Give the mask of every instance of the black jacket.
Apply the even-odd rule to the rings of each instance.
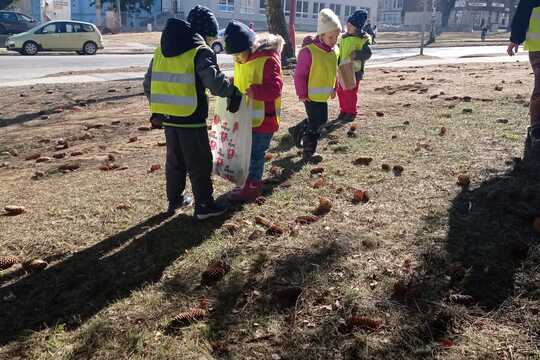
[[[533,9],[540,6],[540,0],[520,0],[519,4],[511,24],[511,34],[510,41],[516,44],[521,44],[525,41],[530,19],[531,14]]]
[[[171,123],[188,125],[197,124],[204,124],[208,116],[208,99],[204,90],[208,88],[213,95],[223,97],[232,97],[236,90],[234,86],[220,70],[217,61],[215,53],[207,46],[203,38],[192,30],[189,24],[183,20],[175,19],[175,21],[169,21],[162,34],[160,43],[162,54],[166,57],[175,57],[200,46],[205,44],[205,47],[198,50],[195,59],[196,87],[198,104],[196,110],[191,116],[185,117],[170,116],[166,121]],[[152,63],[151,61],[143,83],[145,95],[150,100],[152,71]]]

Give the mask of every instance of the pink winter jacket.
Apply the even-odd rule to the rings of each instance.
[[[314,44],[321,49],[327,52],[333,51],[333,49],[325,44],[318,37],[306,36],[303,41],[302,48],[298,54],[297,65],[295,72],[294,80],[296,92],[298,98],[303,99],[308,98],[308,84],[312,61],[311,53],[307,46],[313,43]]]

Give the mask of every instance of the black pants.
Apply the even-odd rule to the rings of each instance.
[[[305,102],[305,106],[307,115],[307,124],[305,132],[302,140],[304,152],[311,154],[315,152],[317,147],[320,136],[320,130],[323,125],[328,121],[328,102],[313,102],[309,101]]]
[[[167,146],[166,165],[166,185],[167,197],[170,202],[179,202],[186,185],[186,177],[188,173],[189,175],[195,200],[195,204],[203,204],[207,202],[212,198],[213,192],[213,187],[211,178],[212,168],[212,156],[209,144],[208,134],[206,126],[198,128],[180,128],[165,126],[165,133]]]

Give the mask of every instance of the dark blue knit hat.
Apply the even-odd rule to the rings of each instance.
[[[225,49],[228,54],[234,54],[242,52],[250,49],[253,45],[255,37],[255,33],[246,25],[238,21],[234,20],[230,22],[225,30],[224,36],[225,44]]]
[[[199,34],[203,37],[216,37],[218,32],[219,26],[218,22],[215,16],[209,8],[197,5],[191,9],[188,15],[187,20],[190,24],[193,31]]]
[[[356,10],[348,19],[348,23],[352,24],[354,26],[359,29],[362,29],[364,26],[368,16],[367,12],[364,10]]]

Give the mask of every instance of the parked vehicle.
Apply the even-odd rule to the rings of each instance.
[[[224,51],[225,47],[224,46],[224,35],[225,29],[222,29],[218,31],[218,33],[217,37],[214,41],[211,46],[212,50],[217,54],[218,54]]]
[[[75,51],[81,55],[95,55],[98,49],[103,49],[102,35],[95,25],[90,23],[75,21],[52,21],[36,27],[24,33],[10,36],[6,41],[7,50],[16,51],[24,55],[34,55],[41,51]]]
[[[0,11],[0,34],[15,34],[25,32],[39,24],[38,21],[29,16],[18,12],[10,11]]]

